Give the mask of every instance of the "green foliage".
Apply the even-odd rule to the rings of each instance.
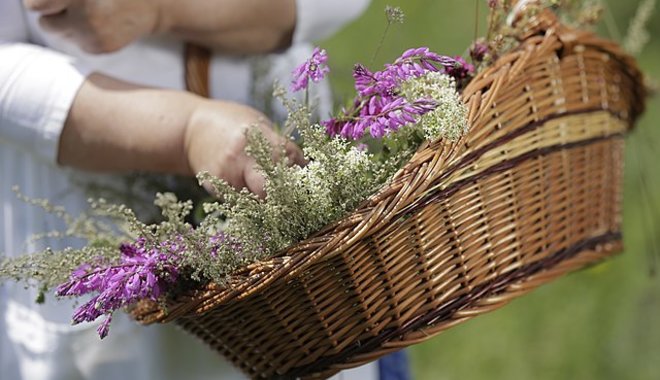
[[[11,280],[23,283],[30,286],[37,286],[48,289],[53,288],[67,280],[71,274],[72,271],[84,263],[98,261],[97,258],[101,256],[112,258],[118,256],[118,251],[117,246],[96,245],[79,249],[81,250],[69,249],[56,252],[51,250],[47,250],[43,252],[32,255],[25,255],[13,258],[3,258],[0,262],[0,281],[5,280]]]

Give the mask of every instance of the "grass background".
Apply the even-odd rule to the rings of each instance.
[[[660,379],[660,276],[649,277],[650,262],[649,258],[654,238],[660,238],[660,176],[656,152],[660,152],[660,97],[648,101],[646,112],[635,131],[628,137],[625,189],[624,236],[626,250],[623,254],[595,267],[570,275],[543,287],[495,312],[481,316],[410,349],[415,379]],[[429,46],[436,52],[449,55],[463,54],[473,39],[475,32],[475,0],[373,0],[369,9],[362,17],[331,39],[321,43],[330,53],[332,70],[331,80],[339,99],[353,97],[351,69],[354,62],[361,62],[375,69],[392,60],[408,47]],[[660,79],[660,9],[656,9],[649,26],[653,39],[639,59],[640,66],[650,77]],[[639,1],[609,0],[610,13],[623,35]],[[406,23],[392,27],[378,56],[374,59],[374,53],[385,28],[384,8],[387,4],[400,6],[406,14]],[[653,202],[643,201],[639,187],[641,172],[646,178]],[[480,30],[485,31],[485,1],[481,0]],[[603,35],[617,36],[613,29],[601,28]]]

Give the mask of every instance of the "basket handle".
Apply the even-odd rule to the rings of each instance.
[[[210,67],[211,51],[207,48],[191,43],[185,43],[184,50],[184,75],[186,90],[206,98],[210,97],[209,75]]]
[[[522,32],[518,39],[523,40],[533,35],[538,34],[553,29],[560,29],[561,24],[556,15],[552,10],[546,8],[541,10],[540,12],[529,19],[522,29]],[[512,0],[513,8],[507,17],[506,22],[508,26],[513,27],[521,20],[521,14],[528,6],[539,5],[540,0]]]
[[[524,26],[521,33],[518,37],[520,40],[524,40],[532,36],[544,33],[550,31],[556,35],[563,46],[564,53],[571,52],[581,38],[588,34],[584,31],[574,29],[562,24],[555,13],[550,9],[547,8],[542,10],[528,21]],[[539,0],[513,0],[513,8],[506,20],[507,24],[512,27],[521,20],[520,17],[521,12],[527,7],[539,3]]]

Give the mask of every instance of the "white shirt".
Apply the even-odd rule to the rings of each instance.
[[[40,251],[47,247],[58,249],[79,243],[71,240],[46,239],[30,242],[31,235],[64,228],[57,219],[17,199],[11,189],[15,184],[29,197],[50,199],[54,204],[62,205],[74,215],[85,209],[87,197],[81,184],[108,179],[56,166],[55,161],[60,133],[76,93],[88,73],[98,71],[133,83],[183,90],[182,43],[173,40],[150,38],[138,41],[116,53],[96,56],[84,53],[68,41],[42,32],[38,26],[38,15],[23,10],[20,0],[0,0],[0,202],[0,252],[9,256]],[[7,380],[146,379],[198,379],[243,378],[236,371],[196,340],[170,326],[139,326],[120,313],[115,316],[108,338],[101,342],[95,333],[96,324],[69,326],[74,305],[49,298],[44,306],[34,303],[36,291],[23,289],[21,284],[0,285],[0,377]],[[278,78],[283,83],[289,83],[291,70],[311,53],[310,41],[324,38],[361,13],[369,0],[297,0],[297,21],[293,47],[283,54],[271,56],[269,79]],[[211,62],[210,79],[212,97],[253,104],[250,88],[253,77],[249,58],[230,58],[214,55]],[[360,368],[351,377],[358,379],[376,378],[375,365]],[[327,87],[320,90],[321,98],[330,99]]]

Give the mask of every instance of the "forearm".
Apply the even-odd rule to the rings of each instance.
[[[249,128],[258,128],[274,147],[284,146],[290,163],[304,164],[303,156],[295,145],[275,133],[264,115],[250,107],[232,102],[206,99],[184,92],[141,87],[98,74],[92,74],[82,85],[73,103],[59,140],[58,164],[95,172],[120,172],[143,171],[187,175],[191,176],[201,171],[206,171],[225,180],[237,188],[247,187],[251,191],[263,196],[263,178],[252,159],[245,154],[246,132]]]
[[[214,1],[204,0],[163,0],[159,30],[174,34],[180,38],[220,50],[226,53],[244,54],[272,52],[289,46],[296,24],[296,0],[218,0]]]
[[[197,102],[201,100],[193,95],[182,92],[140,87],[98,74],[91,74],[78,91],[59,139],[58,164],[98,172],[115,172],[138,171],[163,172],[183,174],[192,174],[184,152],[185,129]]]

